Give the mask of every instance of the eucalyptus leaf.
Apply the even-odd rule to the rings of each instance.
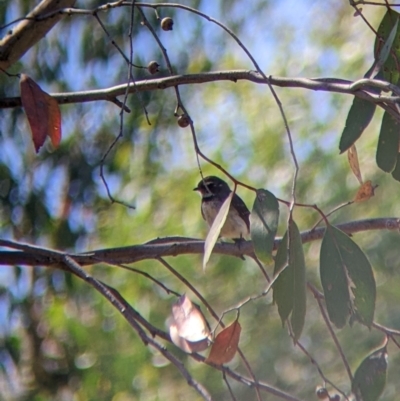
[[[360,398],[364,401],[377,401],[382,393],[386,384],[387,368],[387,356],[386,346],[374,352],[364,359],[356,371],[352,383],[352,391],[360,400]]]
[[[306,309],[306,294],[305,263],[302,242],[300,233],[294,221],[290,219],[289,226],[289,237],[287,232],[282,240],[277,252],[274,272],[274,276],[279,275],[273,286],[273,299],[278,307],[278,312],[281,318],[283,325],[290,315],[290,321],[295,341],[299,339],[304,325]]]
[[[273,302],[277,305],[279,314],[283,326],[293,309],[293,297],[289,295],[292,291],[293,274],[292,269],[289,268],[288,263],[288,233],[286,232],[279,245],[275,259],[274,277],[278,276],[273,285]]]
[[[400,34],[398,22],[400,14],[392,10],[388,10],[384,16],[378,29],[374,47],[375,58],[379,63],[379,60],[384,60],[382,68],[384,79],[394,84],[398,83],[400,75],[398,65],[398,61],[400,57]],[[390,48],[389,46],[390,42],[392,42]]]
[[[290,232],[289,243],[289,265],[293,271],[293,308],[291,316],[291,325],[293,332],[295,341],[299,340],[304,325],[306,310],[306,277],[305,272],[306,268],[301,235],[296,224],[293,220],[290,220],[289,227]]]
[[[258,189],[256,195],[250,217],[250,233],[256,255],[261,260],[266,263],[271,261],[274,242],[279,220],[279,204],[275,196],[270,192],[264,189]]]
[[[384,44],[380,49],[378,54],[376,54],[377,59],[376,60],[373,71],[371,73],[371,78],[374,78],[381,69],[382,67],[385,63],[392,49],[393,44],[397,34],[398,28],[399,19],[397,17],[395,23],[393,26],[388,37],[387,38]]]
[[[341,136],[339,147],[340,153],[342,153],[349,149],[358,139],[362,134],[365,129],[369,124],[374,114],[376,107],[373,103],[366,101],[366,100],[355,97],[352,104],[347,117],[344,129]]]
[[[386,172],[392,172],[395,168],[397,160],[398,151],[399,147],[400,131],[400,123],[393,118],[388,112],[385,112],[382,121],[377,150],[376,157],[376,161],[379,168]]]
[[[372,323],[374,314],[376,294],[376,286],[371,265],[364,253],[354,241],[346,234],[333,226],[329,225],[326,230],[321,246],[320,257],[320,275],[325,297],[326,304],[330,320],[339,328],[342,328],[346,323],[349,316],[351,315],[356,319],[370,327]]]

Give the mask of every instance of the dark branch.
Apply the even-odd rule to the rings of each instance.
[[[79,254],[68,254],[61,252],[46,250],[42,248],[6,240],[0,240],[0,246],[15,249],[19,251],[0,251],[0,265],[12,265],[49,266],[57,263],[60,256],[69,256],[82,266],[96,264],[102,262],[113,264],[120,264],[133,263],[147,259],[157,259],[168,256],[176,256],[186,254],[194,254],[201,255],[204,251],[204,240],[176,237],[153,240],[144,244],[118,248],[102,249]],[[349,234],[365,231],[378,230],[400,230],[400,218],[376,218],[338,224],[337,227]],[[234,243],[224,243],[220,242],[215,245],[214,254],[227,255],[238,257],[246,256],[253,257],[254,251],[251,241],[242,242],[239,247]],[[325,231],[324,227],[302,232],[303,243],[309,242],[321,239]],[[277,249],[281,239],[277,239],[273,247]]]

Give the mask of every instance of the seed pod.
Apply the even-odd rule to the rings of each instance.
[[[186,128],[190,123],[190,119],[187,114],[182,114],[184,115],[179,116],[177,121],[179,126],[182,128]]]
[[[164,31],[168,31],[173,30],[173,23],[174,25],[173,19],[169,17],[166,17],[161,20],[161,27]]]
[[[324,387],[318,387],[316,390],[316,394],[318,399],[323,400],[324,400],[330,397],[329,396],[327,389]]]
[[[156,74],[158,71],[159,73],[159,64],[155,61],[150,61],[147,66],[147,69],[151,75]]]

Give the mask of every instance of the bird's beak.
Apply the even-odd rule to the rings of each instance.
[[[193,188],[193,191],[198,191],[199,189],[200,188],[197,187]]]

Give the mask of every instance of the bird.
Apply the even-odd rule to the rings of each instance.
[[[209,176],[201,180],[193,190],[199,192],[202,197],[201,206],[201,210],[202,216],[210,228],[223,203],[230,194],[232,192],[226,182],[218,177],[214,176]],[[241,198],[235,193],[232,199],[226,220],[220,232],[220,236],[228,239],[232,239],[236,242],[242,241],[250,236],[250,212]]]

